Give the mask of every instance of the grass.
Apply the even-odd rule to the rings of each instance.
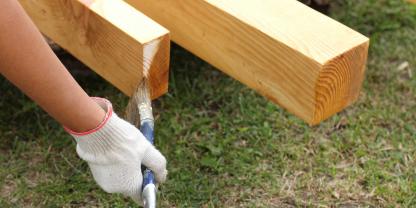
[[[311,127],[239,83],[219,72],[209,65],[177,46],[173,46],[170,79],[170,92],[156,102],[157,145],[168,159],[169,178],[159,193],[160,207],[416,207],[416,7],[397,0],[384,0],[350,1],[335,0],[329,15],[370,37],[372,41],[366,79],[361,95],[357,103],[318,126]],[[61,127],[6,80],[0,78],[0,191],[0,207],[135,207],[131,201],[120,196],[106,194],[95,185],[86,164],[76,156],[74,143]],[[116,111],[122,113],[128,99],[106,82],[94,74],[78,73],[72,69],[86,68],[67,55],[61,55],[62,59],[75,74],[76,79],[92,95],[107,97],[114,102]]]

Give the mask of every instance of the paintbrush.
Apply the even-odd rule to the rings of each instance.
[[[148,81],[147,74],[145,74],[143,79],[137,88],[131,99],[132,99],[128,106],[127,119],[137,127],[139,127],[141,132],[150,143],[154,144],[154,119],[152,111],[151,102],[151,95]],[[142,197],[145,208],[156,208],[156,191],[157,191],[155,178],[153,172],[149,169],[143,166],[143,174]],[[138,113],[140,115],[140,119],[137,118]]]

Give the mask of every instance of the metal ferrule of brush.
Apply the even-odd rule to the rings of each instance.
[[[152,124],[152,128],[154,124],[154,119],[152,111],[152,106],[147,103],[143,102],[139,104],[138,109],[139,107],[140,120],[140,124],[143,125],[143,123],[148,122],[150,122]]]

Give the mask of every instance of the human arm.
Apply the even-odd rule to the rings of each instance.
[[[43,37],[17,1],[13,0],[1,0],[0,5],[1,10],[0,15],[0,73],[20,89],[43,108],[49,114],[60,123],[65,126],[76,131],[86,131],[95,128],[103,120],[105,113],[85,92],[77,83],[49,47]],[[67,109],[78,109],[75,111],[70,111]]]
[[[48,46],[40,33],[16,0],[0,0],[0,7],[2,11],[0,15],[0,73],[8,79],[38,104],[55,119],[64,126],[77,142],[77,154],[88,163],[95,180],[105,191],[112,193],[122,193],[129,196],[138,201],[140,197],[142,179],[141,172],[141,164],[145,165],[154,171],[159,182],[164,182],[166,175],[166,161],[162,154],[148,142],[137,128],[120,118],[114,113],[110,102],[104,99],[90,98],[75,81]]]

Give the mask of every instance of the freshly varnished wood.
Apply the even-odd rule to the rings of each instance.
[[[143,70],[148,66],[151,81],[152,97],[155,98],[167,92],[169,56],[170,44],[168,31],[123,1],[119,0],[19,0],[31,18],[43,33],[80,60],[127,95],[130,96],[143,77]],[[158,44],[152,44],[156,51],[151,57],[146,57],[144,50],[146,45],[154,43],[156,40]]]
[[[337,112],[343,109],[354,101],[359,93],[364,74],[369,41],[366,37],[295,0],[265,0],[261,1],[245,0],[234,1],[230,0],[125,0],[131,5],[135,7],[167,28],[171,31],[172,38],[175,42],[234,78],[242,82],[311,124],[316,124]]]

